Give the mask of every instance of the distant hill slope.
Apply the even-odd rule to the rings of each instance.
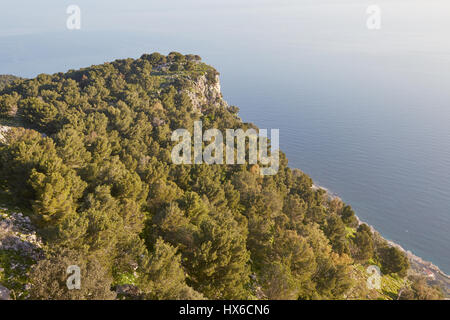
[[[22,78],[11,75],[0,75],[0,90],[2,90],[7,85],[12,82],[16,80],[18,80]]]

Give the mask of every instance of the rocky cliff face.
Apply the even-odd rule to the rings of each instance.
[[[227,107],[228,105],[223,99],[221,91],[220,79],[217,71],[209,66],[210,70],[204,70],[202,74],[195,74],[197,75],[181,73],[175,74],[169,71],[174,63],[162,63],[152,69],[165,80],[164,82],[172,84],[176,80],[180,80],[187,81],[188,84],[185,89],[180,90],[185,92],[190,98],[194,108],[201,111],[210,106],[220,106]],[[194,61],[192,62],[198,65],[201,61]]]
[[[221,106],[226,107],[227,103],[223,99],[221,91],[220,80],[218,75],[215,76],[214,81],[209,81],[205,75],[201,75],[196,81],[192,81],[192,87],[186,90],[186,92],[191,99],[192,103],[194,107],[201,111],[207,106]]]
[[[0,143],[6,142],[5,141],[5,135],[11,128],[12,127],[1,125],[0,126]]]
[[[31,265],[43,257],[43,244],[40,238],[37,236],[35,228],[28,217],[19,212],[12,211],[6,208],[0,208],[0,300],[6,300],[26,297],[29,286],[26,282],[27,277],[27,273]]]
[[[8,212],[6,208],[0,208],[3,211],[0,215],[0,250],[13,250],[21,253],[37,261],[40,257],[42,245],[42,241],[37,237],[35,228],[28,217],[19,212]]]

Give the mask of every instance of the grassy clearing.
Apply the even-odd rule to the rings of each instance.
[[[357,229],[353,228],[347,226],[345,227],[346,233],[346,238],[354,238],[355,236],[356,230]]]
[[[405,286],[409,285],[409,282],[395,274],[391,275],[382,275],[381,282],[381,289],[369,289],[367,285],[368,278],[371,276],[366,270],[370,264],[364,265],[359,264],[354,267],[354,271],[353,275],[358,284],[356,289],[364,293],[360,296],[364,296],[368,299],[389,300],[396,300],[398,296],[399,291]]]

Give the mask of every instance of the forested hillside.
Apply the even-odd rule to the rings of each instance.
[[[171,131],[180,128],[193,129],[193,121],[202,120],[204,129],[257,128],[241,121],[236,107],[228,106],[221,97],[217,70],[201,62],[199,56],[170,53],[167,57],[154,52],[137,59],[125,59],[83,69],[19,80],[0,89],[0,116],[4,122],[21,124],[3,131],[0,146],[0,179],[2,220],[12,219],[11,210],[20,211],[31,221],[42,244],[35,248],[39,254],[30,257],[13,248],[0,246],[0,284],[13,291],[16,298],[49,299],[338,299],[397,298],[399,291],[409,299],[440,298],[439,291],[424,284],[423,279],[407,278],[408,260],[400,250],[391,246],[365,224],[359,225],[352,208],[313,186],[312,180],[300,170],[289,168],[285,155],[281,153],[279,174],[261,177],[257,165],[174,165],[171,160]],[[382,290],[368,289],[365,268],[369,265],[379,265],[384,275]],[[67,290],[66,271],[68,265],[79,265],[82,272],[81,290]],[[21,264],[21,268],[11,268],[12,263]]]

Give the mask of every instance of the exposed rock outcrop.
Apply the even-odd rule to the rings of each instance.
[[[11,128],[12,127],[1,125],[0,126],[0,143],[4,143],[5,141],[5,135]]]
[[[201,75],[197,80],[192,82],[192,87],[188,90],[186,92],[191,99],[193,106],[201,111],[207,106],[221,106],[226,107],[227,103],[223,99],[221,91],[220,80],[217,74],[214,81],[209,81],[205,75]]]
[[[42,251],[41,249],[43,245],[42,241],[37,237],[35,228],[31,223],[30,219],[19,212],[7,212],[5,208],[0,208],[0,250],[13,250],[18,252],[21,254],[31,258],[36,261],[41,257]]]
[[[8,300],[12,299],[10,297],[10,290],[8,288],[4,287],[1,284],[0,287],[0,300]]]

